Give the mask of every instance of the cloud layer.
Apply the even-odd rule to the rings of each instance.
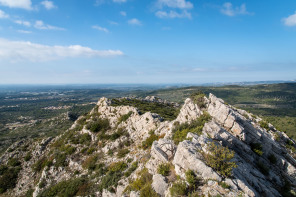
[[[296,26],[296,11],[295,14],[291,15],[286,18],[283,19],[284,24],[287,26]]]
[[[44,0],[46,1],[42,1],[41,4],[48,10],[50,10],[56,8],[56,7],[52,1]]]
[[[241,6],[237,7],[233,7],[232,3],[228,2],[224,3],[220,11],[221,11],[221,13],[228,16],[245,15],[252,15],[253,13],[248,12],[246,8],[246,4],[242,4]]]
[[[0,0],[0,4],[4,6],[6,6],[12,8],[20,8],[30,10],[32,9],[32,4],[31,0]]]
[[[119,56],[123,55],[123,52],[119,50],[94,50],[88,47],[84,47],[79,45],[61,46],[51,46],[38,44],[29,42],[21,41],[12,41],[4,39],[0,39],[0,59],[6,59],[10,61],[22,61],[41,62],[54,60],[64,58],[86,57],[90,58],[91,57],[110,57]]]

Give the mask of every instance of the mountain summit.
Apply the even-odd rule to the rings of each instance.
[[[13,144],[0,158],[0,196],[94,196],[103,196],[107,197],[120,196],[227,196],[264,196],[271,197],[295,195],[296,177],[295,142],[285,134],[260,118],[243,110],[232,107],[212,94],[207,97],[200,92],[186,99],[181,107],[177,103],[172,103],[153,97],[143,99],[135,98],[119,98],[115,99],[101,98],[91,112],[80,117],[76,120],[72,127],[59,136],[35,141],[26,139]]]

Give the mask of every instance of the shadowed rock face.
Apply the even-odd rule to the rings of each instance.
[[[32,168],[40,158],[45,157],[51,158],[54,151],[53,144],[63,139],[63,135],[53,138],[44,139],[38,142],[22,141],[11,146],[15,151],[5,153],[0,159],[1,164],[7,164],[10,158],[18,158],[22,163],[16,187],[7,191],[6,195],[18,196],[23,195],[31,187],[34,191],[33,196],[37,196],[51,186],[61,181],[84,175],[95,185],[99,185],[106,174],[94,176],[82,164],[94,154],[103,154],[103,156],[97,157],[95,162],[110,166],[117,162],[125,162],[130,169],[132,162],[127,162],[128,158],[138,162],[138,168],[126,176],[119,177],[118,184],[113,185],[111,192],[105,188],[94,192],[94,196],[139,196],[142,191],[126,191],[125,189],[129,184],[129,180],[135,180],[139,178],[139,172],[146,167],[151,176],[150,183],[152,189],[161,196],[170,196],[170,189],[175,180],[174,176],[179,175],[182,179],[186,180],[185,171],[192,170],[204,183],[198,186],[199,195],[246,196],[263,196],[274,197],[281,196],[281,189],[288,183],[296,187],[296,160],[290,155],[291,151],[286,148],[287,141],[292,148],[296,144],[289,139],[287,135],[277,130],[270,124],[268,130],[260,127],[261,119],[243,110],[237,109],[224,103],[224,101],[210,94],[208,98],[204,98],[206,108],[200,109],[189,97],[184,103],[176,120],[163,122],[159,115],[152,113],[139,114],[135,107],[127,106],[111,106],[111,101],[106,98],[101,98],[85,120],[85,124],[92,121],[92,116],[103,119],[108,119],[110,127],[105,134],[110,136],[119,130],[123,130],[129,135],[119,136],[113,140],[100,139],[100,135],[92,132],[83,125],[78,129],[82,117],[80,117],[66,134],[70,131],[75,135],[90,135],[90,143],[86,145],[77,144],[70,140],[63,140],[64,144],[75,147],[75,151],[66,157],[66,166],[60,167],[55,166],[56,160],[52,160],[52,165],[47,166],[39,172],[34,172]],[[206,163],[202,152],[208,152],[208,144],[212,142],[224,146],[235,152],[233,160],[238,166],[232,170],[232,176],[225,178]],[[173,139],[173,131],[176,122],[180,123],[190,123],[206,112],[211,115],[212,119],[204,125],[200,135],[188,132],[186,139],[175,145]],[[150,149],[145,150],[141,148],[143,141],[149,138],[151,130],[159,136],[157,140],[153,141]],[[158,166],[164,163],[170,163],[171,167],[170,174],[165,177],[159,173]],[[91,147],[95,148],[95,153],[85,154],[82,150]],[[122,157],[117,157],[121,149],[128,149],[127,154]],[[31,152],[32,159],[25,161],[24,156],[27,152]],[[148,97],[149,102],[164,102],[153,97]],[[120,121],[121,116],[131,113],[126,120]],[[27,146],[27,150],[15,150],[24,144]],[[224,188],[220,185],[222,180],[230,187]],[[116,152],[113,154],[109,154],[111,150]],[[78,176],[73,174],[79,170]],[[45,186],[40,186],[43,181]],[[122,145],[129,141],[128,145]],[[127,172],[125,168],[122,173]],[[28,177],[32,177],[29,181]]]

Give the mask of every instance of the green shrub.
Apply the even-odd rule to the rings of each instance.
[[[39,188],[44,188],[46,185],[47,184],[46,179],[42,179],[39,184]]]
[[[25,161],[29,161],[30,160],[32,156],[31,157],[31,152],[29,152],[25,155],[24,159]]]
[[[257,164],[257,166],[262,173],[262,174],[267,175],[269,174],[269,170],[268,166],[266,166],[263,162],[259,161]]]
[[[251,143],[250,145],[253,152],[255,152],[257,155],[262,156],[263,154],[262,148],[262,144],[258,143]]]
[[[187,194],[187,187],[186,183],[182,181],[178,181],[178,182],[173,183],[172,187],[170,189],[170,193],[173,197],[186,196]]]
[[[11,158],[8,162],[7,164],[10,166],[14,167],[22,165],[21,164],[21,163],[18,159],[14,158]]]
[[[200,135],[204,126],[205,123],[211,120],[211,116],[206,112],[204,112],[204,114],[199,117],[195,120],[190,123],[186,123],[188,122],[179,125],[175,125],[175,127],[173,130],[173,139],[176,144],[177,144],[180,142],[185,140],[187,136],[188,133],[191,132]]]
[[[189,186],[189,190],[191,191],[195,191],[200,183],[200,180],[195,174],[192,170],[187,170],[185,173],[186,181],[188,182]]]
[[[80,194],[80,189],[88,190],[86,188],[82,186],[88,185],[86,180],[82,178],[75,178],[77,179],[72,179],[64,181],[62,181],[54,185],[52,185],[48,188],[47,188],[37,196],[40,197],[52,197],[61,196],[65,197],[76,196],[79,192]]]
[[[158,173],[164,176],[168,176],[170,172],[170,164],[168,163],[163,163],[159,165],[157,171]]]
[[[159,197],[159,196],[153,189],[151,185],[152,184],[145,184],[145,185],[140,191],[140,197]]]
[[[32,189],[29,189],[26,193],[24,197],[33,197],[34,189],[30,188]]]
[[[159,114],[160,116],[164,118],[164,120],[168,120],[172,121],[172,120],[176,119],[179,113],[179,108],[177,108],[170,104],[159,103],[153,102],[144,101],[139,99],[112,99],[112,106],[120,106],[124,105],[133,106],[139,109],[140,113],[150,112]]]
[[[201,91],[200,91],[193,93],[190,97],[197,106],[202,109],[202,108],[206,108],[205,98],[205,94]]]
[[[113,171],[109,171],[101,180],[101,183],[99,185],[99,190],[102,191],[104,189],[106,189],[111,192],[114,192],[114,187],[117,187],[119,179],[120,181],[122,174],[122,173],[118,171],[114,172]]]
[[[63,146],[61,147],[61,151],[63,151],[67,154],[65,155],[70,155],[74,153],[76,150],[76,148],[70,145],[65,145],[67,146]]]
[[[142,147],[143,149],[147,149],[151,147],[153,142],[156,140],[158,140],[159,136],[155,135],[156,134],[152,131],[149,132],[150,135],[146,140],[142,142]]]
[[[135,191],[139,191],[147,185],[151,185],[152,181],[152,176],[145,167],[139,174],[138,178],[131,183],[129,185],[125,190],[130,191],[134,190]]]
[[[202,154],[204,158],[207,165],[211,167],[224,177],[230,177],[232,173],[233,168],[237,167],[236,163],[231,161],[234,157],[235,153],[227,148],[219,145],[217,145],[213,142],[206,144],[208,145],[207,149],[209,153],[202,152]]]
[[[83,133],[85,134],[80,135],[82,134],[77,134],[72,137],[70,141],[72,142],[70,143],[76,144],[80,144],[89,145],[91,141],[91,136],[87,133]]]
[[[52,161],[47,159],[46,157],[42,157],[41,159],[37,160],[37,161],[32,167],[32,168],[34,172],[38,172],[42,171],[44,167],[48,166],[48,167],[52,165]]]
[[[117,154],[118,159],[119,158],[121,158],[126,157],[124,156],[130,152],[128,149],[120,149]]]
[[[2,167],[2,176],[0,178],[0,194],[5,192],[9,189],[11,189],[15,187],[17,182],[19,171],[22,169],[19,167],[10,167],[5,169],[5,167]]]
[[[232,187],[229,185],[225,182],[219,182],[218,184],[225,189],[229,189]]]
[[[109,171],[114,172],[121,172],[127,169],[127,167],[128,167],[126,163],[122,161],[118,161],[120,162],[116,162],[111,164],[110,165],[108,168]]]
[[[269,161],[273,164],[275,164],[277,162],[277,158],[272,154],[271,153],[268,157]]]
[[[87,169],[91,171],[95,170],[96,166],[96,163],[98,159],[98,156],[96,155],[92,155],[94,156],[91,156],[84,160],[83,164],[82,162],[82,167],[85,169]]]
[[[133,113],[132,111],[127,112],[129,113],[122,115],[123,116],[119,117],[118,122],[119,125],[121,122],[125,122]]]
[[[63,153],[56,153],[55,156],[55,161],[54,166],[57,167],[63,167],[67,166],[67,160],[66,162],[67,156],[67,155]]]
[[[3,175],[8,169],[9,168],[5,165],[0,165],[0,175]]]
[[[90,155],[97,150],[95,149],[97,148],[91,147],[88,149],[86,150],[88,151],[86,151],[88,155]]]
[[[266,129],[268,131],[270,129],[267,122],[263,120],[261,121],[260,122],[260,127]]]
[[[134,172],[137,168],[138,166],[138,162],[133,162],[129,169],[124,173],[125,178],[126,177],[129,177],[133,171]]]
[[[86,128],[92,132],[96,132],[94,133],[100,132],[104,132],[111,128],[110,127],[109,120],[107,119],[97,119],[99,120],[89,122],[88,124],[87,122]]]

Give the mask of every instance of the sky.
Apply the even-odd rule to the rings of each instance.
[[[116,0],[0,0],[0,84],[106,84],[110,83],[161,84],[177,83],[186,84],[194,84],[224,82],[261,81],[274,80],[296,80],[296,0],[290,0],[281,1],[275,0],[228,0]]]

